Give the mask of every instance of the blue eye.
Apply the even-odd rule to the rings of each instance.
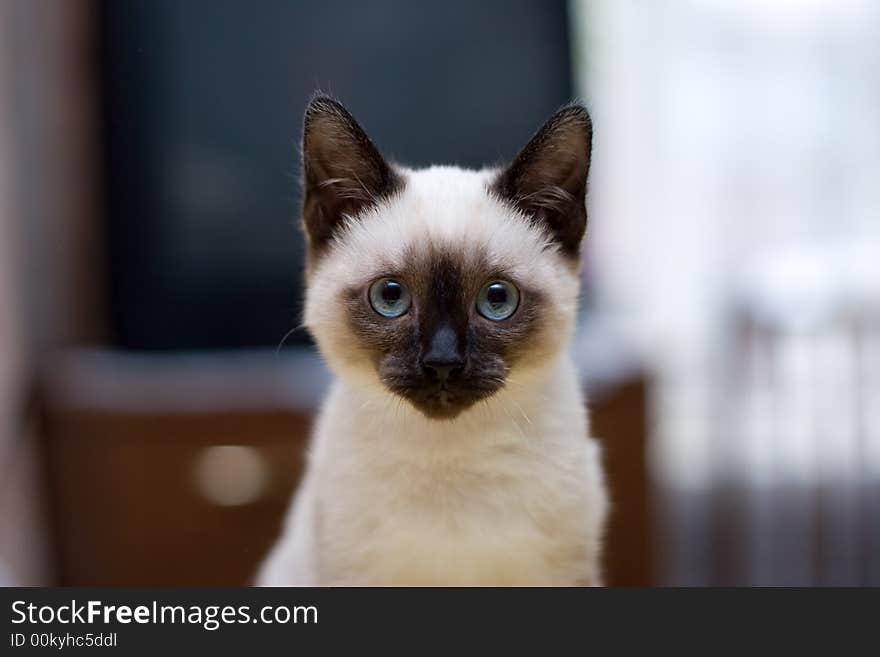
[[[406,287],[400,282],[387,278],[383,278],[374,282],[369,289],[369,299],[372,307],[380,315],[391,318],[398,317],[406,313],[411,304],[411,296]]]
[[[488,319],[495,321],[501,321],[513,315],[519,305],[519,293],[516,287],[510,283],[502,281],[495,281],[483,287],[477,297],[477,309],[480,314]]]

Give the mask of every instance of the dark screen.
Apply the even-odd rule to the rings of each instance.
[[[102,6],[101,46],[112,320],[117,345],[137,349],[186,349],[276,345],[299,320],[302,278],[302,238],[298,225],[300,120],[308,97],[319,87],[345,103],[388,157],[406,164],[454,163],[473,167],[511,157],[546,117],[572,94],[565,1],[431,2],[240,1],[110,0]],[[306,339],[299,331],[287,343]]]

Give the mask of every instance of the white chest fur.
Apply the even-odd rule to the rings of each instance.
[[[597,445],[588,436],[588,427],[579,388],[569,363],[564,359],[551,371],[526,383],[511,381],[504,391],[451,422],[428,421],[407,405],[380,391],[369,393],[337,383],[325,403],[317,427],[307,475],[288,519],[284,534],[260,574],[260,584],[341,585],[570,585],[599,583],[599,549],[606,504]]]

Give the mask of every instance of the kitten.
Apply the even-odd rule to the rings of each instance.
[[[598,447],[588,436],[588,424],[576,370],[565,352],[576,317],[580,245],[587,221],[585,198],[593,129],[586,109],[574,104],[557,111],[506,169],[473,171],[441,165],[415,171],[388,163],[346,109],[330,98],[316,96],[305,111],[303,144],[304,196],[303,218],[308,240],[305,321],[336,378],[318,418],[307,470],[280,538],[257,578],[264,585],[600,585],[600,545],[607,505]]]

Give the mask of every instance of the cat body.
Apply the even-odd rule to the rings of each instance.
[[[307,109],[304,134],[305,226],[309,241],[305,321],[336,378],[318,417],[304,477],[279,540],[260,571],[259,585],[600,585],[600,549],[607,504],[598,447],[591,438],[579,382],[567,352],[579,295],[578,254],[586,220],[584,201],[592,129],[584,109],[569,105],[550,120],[508,169],[472,171],[447,166],[413,170],[388,165],[348,112],[334,101],[318,96]]]

